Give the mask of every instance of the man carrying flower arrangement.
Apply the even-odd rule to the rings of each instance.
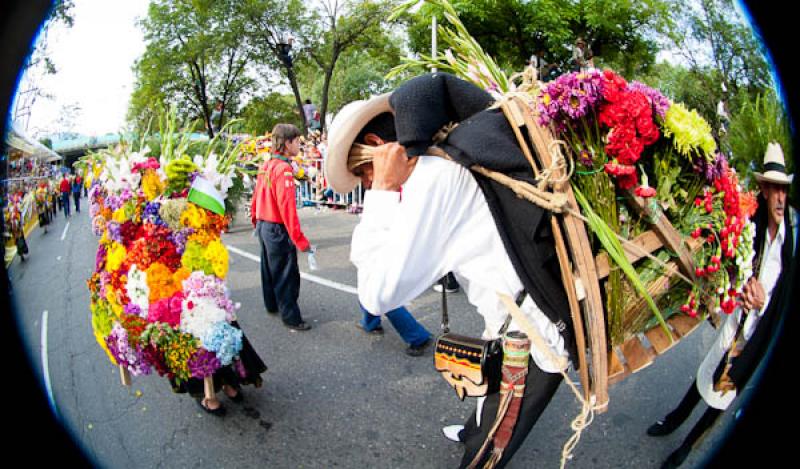
[[[307,331],[312,327],[303,320],[297,301],[299,296],[300,276],[297,259],[297,249],[306,252],[312,252],[312,247],[302,231],[296,209],[295,183],[290,159],[297,155],[300,149],[300,131],[292,124],[277,124],[272,132],[271,158],[263,164],[259,172],[251,204],[251,221],[258,234],[261,247],[261,274],[263,299],[268,313],[275,314],[280,312],[284,325],[294,331]]]
[[[754,274],[745,283],[741,300],[734,313],[727,317],[706,357],[701,364],[696,378],[676,409],[648,429],[649,436],[664,436],[672,433],[688,418],[702,397],[708,407],[682,443],[663,464],[663,468],[677,467],[683,463],[694,445],[713,424],[745,385],[766,352],[770,339],[778,330],[781,311],[786,309],[785,301],[793,284],[791,266],[798,242],[797,211],[787,205],[786,193],[794,177],[785,173],[784,158],[780,145],[770,142],[765,155],[764,173],[754,173],[761,189],[758,209],[754,217],[756,228],[754,241],[755,257],[753,261]]]
[[[355,157],[357,135],[381,115],[394,113],[396,140],[378,134],[383,141],[375,147],[371,189],[366,191],[362,219],[354,232],[351,247],[351,260],[358,268],[359,300],[371,314],[382,315],[411,301],[449,272],[453,272],[485,321],[484,339],[497,338],[509,314],[497,293],[521,299],[520,309],[544,339],[544,347],[533,346],[523,356],[528,364],[523,376],[524,392],[514,392],[513,405],[518,412],[502,423],[514,429],[495,439],[489,435],[500,406],[501,393],[494,392],[478,398],[476,412],[461,426],[444,427],[445,436],[466,445],[461,467],[493,459],[496,467],[504,467],[516,452],[563,380],[560,366],[576,352],[572,324],[558,269],[548,215],[544,209],[526,202],[468,170],[471,159],[495,155],[499,164],[507,163],[510,170],[531,171],[501,110],[488,108],[494,100],[489,94],[449,73],[427,74],[406,82],[391,94],[354,104],[339,112],[331,126],[330,149],[324,166],[330,186],[339,192],[349,192],[359,182],[356,172],[363,170]],[[427,154],[435,133],[450,121],[460,123],[440,146],[456,159],[457,163]],[[519,331],[522,326],[511,320],[507,331]],[[503,217],[503,213],[515,215],[516,224]],[[480,450],[484,443],[490,444],[488,451]]]

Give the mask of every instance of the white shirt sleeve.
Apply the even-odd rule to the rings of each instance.
[[[450,271],[451,259],[444,259],[445,248],[451,232],[449,221],[458,220],[458,206],[447,195],[452,192],[453,176],[457,171],[428,171],[430,166],[423,171],[419,163],[404,187],[402,193],[373,190],[366,191],[361,221],[354,231],[351,246],[351,260],[358,270],[358,290],[360,303],[372,314],[380,315],[406,304],[421,294],[437,280]]]

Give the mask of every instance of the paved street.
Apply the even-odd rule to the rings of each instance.
[[[229,413],[222,419],[204,413],[188,395],[173,394],[166,380],[157,376],[134,377],[132,387],[121,386],[118,372],[94,340],[90,323],[89,296],[85,282],[93,270],[97,240],[90,230],[87,199],[82,199],[84,211],[66,220],[61,212],[47,234],[35,229],[29,240],[30,255],[24,263],[14,260],[10,273],[32,365],[49,385],[58,414],[88,455],[98,466],[118,468],[149,467],[310,467],[455,468],[463,452],[460,446],[441,437],[441,426],[464,421],[474,406],[474,400],[461,401],[433,369],[430,347],[422,358],[412,358],[403,353],[404,345],[387,320],[383,337],[366,336],[354,326],[360,313],[354,293],[304,279],[301,286],[300,308],[313,329],[304,333],[289,332],[276,317],[266,315],[261,298],[257,243],[242,215],[222,240],[232,248],[228,281],[233,299],[243,304],[238,317],[241,327],[268,366],[262,389],[245,388],[245,402],[239,406],[221,397]],[[645,428],[677,404],[693,378],[697,366],[714,334],[706,323],[651,366],[611,388],[609,411],[596,417],[581,439],[567,468],[656,468],[689,431],[689,424],[670,436],[658,439],[646,437]],[[312,275],[350,287],[356,286],[356,269],[348,262],[350,237],[359,217],[342,212],[305,208],[300,211],[303,230],[318,250],[319,269]],[[556,467],[578,406],[568,387],[563,384],[509,468]],[[452,296],[451,326],[461,333],[478,335],[483,328],[480,318],[460,292]],[[439,295],[431,291],[412,302],[409,309],[433,333],[440,322]],[[687,462],[695,464],[718,435],[716,431]],[[301,271],[308,272],[305,254],[300,254]],[[696,410],[691,425],[700,416]]]

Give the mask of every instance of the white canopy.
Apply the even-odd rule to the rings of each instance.
[[[35,140],[29,137],[11,125],[5,137],[5,143],[10,147],[18,150],[22,152],[28,157],[38,159],[48,163],[61,160],[61,156]]]

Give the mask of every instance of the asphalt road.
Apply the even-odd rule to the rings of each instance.
[[[303,279],[299,306],[313,329],[306,333],[289,332],[278,318],[266,315],[261,298],[258,262],[231,251],[228,284],[234,300],[242,303],[238,322],[268,367],[262,388],[245,387],[245,402],[239,406],[221,397],[229,413],[222,419],[203,413],[188,395],[173,394],[165,379],[154,376],[134,377],[132,387],[121,386],[118,372],[95,342],[90,325],[89,297],[85,282],[92,272],[97,243],[86,210],[66,220],[60,212],[46,234],[38,228],[29,239],[30,254],[23,264],[17,258],[9,270],[31,365],[49,386],[57,414],[90,459],[101,467],[226,467],[329,468],[333,467],[440,468],[456,467],[463,449],[441,436],[441,426],[465,421],[475,404],[470,398],[462,403],[433,369],[430,347],[422,358],[412,358],[403,353],[404,345],[387,320],[383,337],[366,336],[354,326],[360,314],[354,294]],[[610,388],[610,410],[597,416],[583,434],[567,468],[658,468],[662,460],[681,442],[702,411],[697,409],[687,425],[663,439],[646,437],[646,427],[674,407],[692,381],[697,366],[713,337],[713,330],[706,323],[649,367]],[[299,211],[306,236],[319,248],[317,256],[320,269],[312,274],[354,288],[357,271],[348,261],[350,236],[359,216],[340,212],[308,208]],[[562,446],[572,433],[569,426],[580,408],[567,386],[563,384],[508,468],[559,467]],[[463,292],[451,296],[451,325],[454,331],[478,335],[482,329],[481,319],[466,301]],[[439,294],[430,291],[410,304],[410,310],[432,333],[437,331],[440,319]],[[258,256],[258,244],[241,215],[229,234],[222,236],[225,244]],[[694,467],[719,439],[722,429],[719,424],[687,461],[686,467]],[[301,271],[308,272],[305,254],[300,254]]]

